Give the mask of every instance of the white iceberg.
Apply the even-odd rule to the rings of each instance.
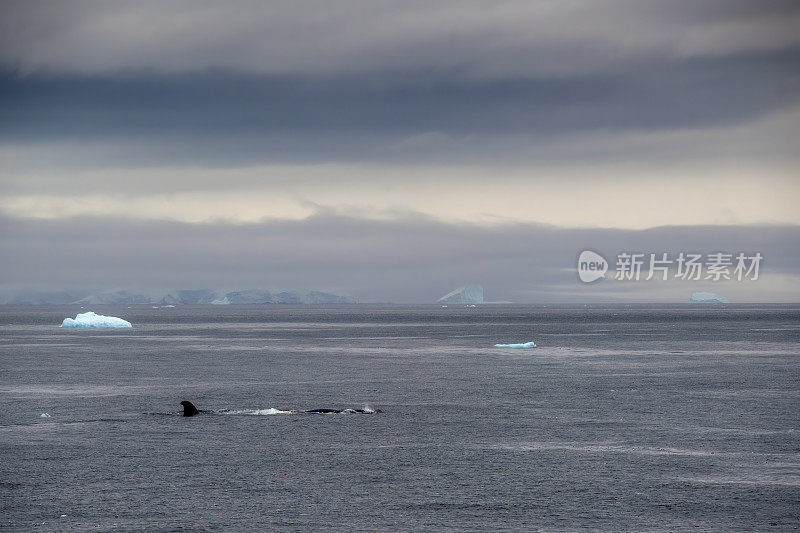
[[[532,342],[521,343],[501,344],[495,344],[494,347],[503,348],[531,348],[536,347],[536,343]]]
[[[128,328],[133,327],[131,323],[118,317],[99,315],[90,311],[89,312],[77,314],[75,319],[69,318],[65,318],[62,323],[61,327],[82,328]]]
[[[717,294],[708,292],[694,292],[690,298],[690,302],[695,303],[729,303],[729,300],[726,298]]]
[[[438,303],[447,304],[447,303],[460,304],[480,304],[484,303],[484,288],[480,285],[466,285],[458,288],[443,296],[437,300]]]

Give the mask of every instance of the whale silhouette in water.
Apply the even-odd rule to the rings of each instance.
[[[318,414],[341,413],[356,413],[369,414],[383,412],[379,409],[374,409],[376,410],[366,408],[356,409],[349,408],[345,409],[321,408],[298,411],[291,410],[283,411],[286,413],[307,413]],[[180,402],[180,404],[183,408],[183,417],[190,417],[203,413],[207,413],[210,411],[202,411],[197,409],[191,402],[185,400]]]
[[[183,416],[186,417],[194,416],[200,413],[199,410],[190,402],[185,400],[180,402],[180,404],[183,408]]]

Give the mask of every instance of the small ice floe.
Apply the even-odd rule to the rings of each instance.
[[[536,347],[536,343],[532,342],[521,343],[501,344],[495,344],[494,347],[503,348],[532,348]]]
[[[45,412],[40,414],[40,418],[50,418],[51,416],[50,414]]]
[[[77,314],[75,319],[69,318],[65,318],[62,323],[61,327],[82,328],[128,328],[132,327],[131,323],[118,317],[99,315],[90,311],[89,312]]]
[[[722,304],[729,303],[729,300],[727,298],[714,293],[706,292],[696,292],[691,295],[690,300],[691,303],[707,303]]]

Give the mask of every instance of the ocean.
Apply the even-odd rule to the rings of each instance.
[[[264,306],[95,306],[91,310],[131,321],[133,329],[81,330],[58,328],[64,318],[85,310],[76,307],[0,307],[0,526],[8,531],[786,531],[800,528],[800,306],[734,305],[447,306]],[[189,418],[181,416],[181,400],[189,400],[205,413]],[[314,408],[365,409],[370,413],[303,413]],[[536,349],[495,348],[493,344],[535,341]]]

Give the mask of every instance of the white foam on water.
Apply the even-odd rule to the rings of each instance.
[[[13,397],[31,398],[44,396],[47,397],[82,396],[93,397],[116,396],[132,393],[138,391],[146,390],[152,386],[134,385],[89,385],[85,384],[63,385],[33,385],[24,384],[20,385],[0,385],[0,393],[10,395]]]
[[[284,414],[291,414],[295,412],[290,410],[281,410],[273,408],[266,409],[249,409],[227,410],[218,411],[219,414],[230,415],[239,415],[262,416]]]
[[[376,413],[374,409],[368,405],[364,405],[363,409],[363,413],[370,414]],[[342,410],[342,413],[352,413],[361,412],[354,409],[348,408]]]
[[[504,450],[520,452],[559,451],[568,451],[582,453],[607,454],[628,454],[648,456],[675,456],[698,457],[742,457],[747,455],[743,452],[731,452],[708,450],[688,449],[669,447],[659,447],[604,443],[551,442],[526,442],[524,443],[491,445],[490,449]]]
[[[776,479],[768,476],[755,474],[750,474],[741,476],[711,476],[711,475],[691,477],[680,477],[674,478],[680,481],[697,484],[712,485],[732,485],[755,486],[771,486],[800,487],[800,478],[796,477],[787,477],[783,479]]]
[[[268,408],[266,409],[227,409],[212,411],[213,414],[228,415],[259,416],[263,416],[287,414],[300,414],[306,412],[302,410],[282,410],[274,408]],[[370,414],[376,413],[375,409],[366,404],[363,408],[363,413]],[[340,413],[361,413],[362,411],[351,408],[341,409]],[[336,413],[328,413],[331,414],[338,414]]]

